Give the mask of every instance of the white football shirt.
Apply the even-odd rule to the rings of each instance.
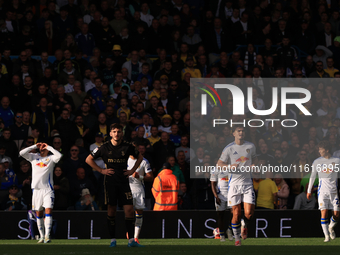
[[[152,170],[149,162],[147,159],[143,158],[143,159],[136,171],[139,175],[143,176],[147,173],[151,172]],[[143,181],[140,180],[131,176],[129,176],[129,182],[131,190],[136,189],[143,189]],[[129,157],[128,161],[127,170],[131,170],[134,166],[135,162],[138,160],[136,159],[132,159]]]
[[[319,181],[318,190],[318,194],[321,193],[337,193],[337,186],[338,172],[340,169],[340,159],[335,157],[331,157],[327,159],[323,157],[320,157],[315,160],[314,159],[312,171],[310,178],[309,183],[314,183],[316,176],[317,175],[318,175]],[[311,193],[312,185],[310,185],[309,184],[307,193]]]
[[[227,162],[230,164],[239,164],[238,168],[246,169],[242,167],[252,166],[252,159],[256,157],[256,149],[254,144],[245,140],[242,145],[237,145],[235,142],[231,143],[225,147],[220,157],[220,161]],[[252,185],[251,173],[249,171],[240,173],[239,169],[235,172],[231,171],[229,173],[229,187],[236,186]]]
[[[26,148],[20,151],[20,155],[30,162],[31,162],[32,166],[32,178],[31,189],[49,189],[53,190],[53,174],[54,168],[56,163],[58,163],[62,156],[59,152],[52,147],[47,145],[47,150],[53,153],[53,155],[49,155],[45,157],[41,157],[39,153],[31,153],[29,152],[37,148],[36,144]]]
[[[222,194],[223,196],[227,196],[228,194],[228,188],[229,184],[228,179],[229,181],[228,174],[230,173],[226,172],[216,171],[211,171],[211,175],[210,180],[211,181],[217,182],[217,188],[218,188],[217,192]]]

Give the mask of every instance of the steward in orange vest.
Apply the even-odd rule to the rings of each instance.
[[[153,185],[152,192],[155,199],[154,211],[178,210],[178,199],[179,183],[176,177],[172,172],[171,167],[169,163],[165,163],[162,170],[154,180]]]

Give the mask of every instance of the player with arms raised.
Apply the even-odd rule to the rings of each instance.
[[[212,170],[210,179],[211,183],[212,191],[214,195],[215,199],[215,205],[217,213],[217,219],[220,237],[220,241],[223,242],[225,241],[225,222],[224,220],[225,216],[225,212],[228,208],[232,208],[228,206],[228,172],[219,171],[215,169],[215,171],[213,171]],[[232,229],[229,220],[229,227],[227,230],[227,235],[229,240],[231,241],[233,240]]]
[[[320,157],[313,161],[313,165],[312,172],[310,177],[309,184],[314,183],[317,173],[319,178],[318,195],[319,210],[321,210],[321,224],[325,237],[324,242],[329,242],[330,238],[335,240],[336,234],[335,236],[334,228],[338,222],[340,209],[339,204],[339,199],[337,190],[337,186],[338,172],[340,169],[340,159],[332,156],[330,153],[331,149],[331,144],[327,141],[321,141],[318,145],[319,149]],[[307,199],[310,200],[312,195],[311,193],[313,185],[308,185],[307,195]],[[328,218],[328,210],[333,210],[333,215],[331,219],[331,223],[329,225]]]
[[[46,143],[38,143],[20,151],[20,156],[31,162],[32,166],[32,180],[31,187],[33,192],[32,201],[32,209],[36,211],[37,219],[37,224],[40,235],[39,243],[50,243],[50,233],[52,225],[52,211],[54,203],[53,176],[53,171],[56,163],[58,163],[62,156],[59,152],[52,147],[47,145]],[[40,153],[29,153],[33,150],[36,150],[40,150]],[[45,208],[45,223],[44,221],[43,212],[43,208]],[[50,151],[54,155],[48,155]]]
[[[149,162],[147,159],[143,158],[142,162],[135,172],[129,177],[129,182],[132,193],[133,201],[133,205],[135,209],[136,216],[134,238],[137,243],[139,243],[138,239],[141,229],[143,221],[143,210],[145,207],[145,200],[144,181],[152,182],[154,178],[151,167]],[[137,160],[133,155],[129,156],[127,170],[131,170]]]
[[[119,206],[123,206],[125,218],[126,229],[130,238],[129,240],[128,247],[143,247],[135,241],[133,237],[134,235],[134,220],[133,199],[129,183],[129,176],[135,172],[142,161],[144,157],[140,154],[137,154],[135,147],[130,143],[123,140],[123,127],[116,123],[111,125],[110,132],[111,140],[105,143],[100,147],[93,150],[91,154],[87,157],[86,162],[88,164],[95,170],[105,175],[104,180],[105,194],[106,202],[108,205],[108,211],[107,222],[111,239],[110,247],[116,247],[115,218],[116,215],[117,199]],[[127,163],[130,155],[132,155],[137,159],[131,170],[127,170]],[[103,169],[96,164],[94,160],[101,157],[106,165],[108,169]]]
[[[229,171],[228,205],[232,207],[233,216],[232,219],[232,227],[235,238],[235,246],[241,246],[240,233],[241,232],[242,239],[247,239],[247,226],[252,217],[253,217],[255,205],[255,195],[250,171],[246,172],[240,172],[240,167],[252,167],[257,164],[256,149],[253,143],[245,141],[245,128],[241,125],[233,125],[232,130],[235,141],[225,147],[216,165],[225,169],[237,169],[234,171]],[[242,201],[244,206],[244,218],[241,225],[241,205]]]

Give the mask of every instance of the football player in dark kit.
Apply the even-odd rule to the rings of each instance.
[[[86,162],[88,164],[95,170],[105,175],[104,179],[105,197],[106,202],[108,205],[108,211],[107,220],[111,241],[110,247],[116,247],[115,230],[115,222],[117,199],[119,206],[124,206],[126,229],[130,238],[129,240],[128,247],[143,247],[134,240],[134,218],[133,199],[129,184],[129,175],[133,174],[143,160],[143,156],[137,152],[132,144],[123,140],[123,127],[117,123],[111,125],[110,132],[111,140],[105,143],[100,147],[93,150],[91,154],[87,157]],[[133,155],[137,160],[135,164],[131,170],[126,170],[128,159],[130,155]],[[106,165],[106,169],[102,169],[96,164],[94,160],[101,157]]]

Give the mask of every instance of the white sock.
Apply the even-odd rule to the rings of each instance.
[[[143,215],[140,215],[136,214],[135,226],[134,237],[135,238],[137,238],[138,240],[139,236],[141,229],[143,221]]]
[[[330,228],[334,229],[333,228],[337,225],[338,221],[339,220],[335,220],[334,217],[334,216],[331,217]]]
[[[44,218],[40,217],[37,217],[37,226],[40,234],[40,238],[44,238],[45,232],[44,222]]]
[[[112,241],[110,242],[113,242],[117,240],[114,238],[110,240]]]
[[[244,219],[241,219],[241,227],[242,225],[245,229],[247,227],[245,222]]]
[[[232,225],[233,232],[235,237],[235,241],[240,241],[241,228],[239,227],[241,226],[240,223],[235,223],[230,224]]]
[[[46,229],[45,237],[49,238],[52,226],[52,215],[50,214],[46,214],[45,217],[45,231]]]
[[[329,236],[328,228],[329,222],[328,224],[328,219],[326,218],[321,218],[321,224],[323,232],[326,238],[326,236]]]

